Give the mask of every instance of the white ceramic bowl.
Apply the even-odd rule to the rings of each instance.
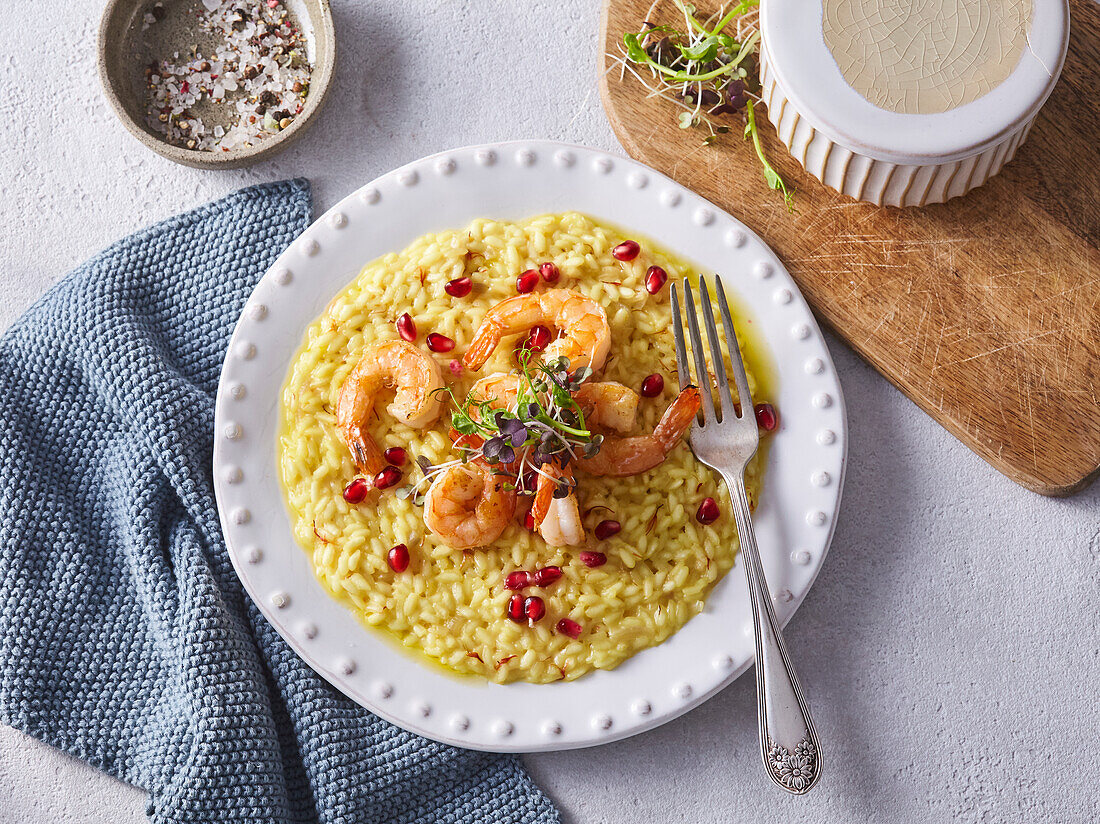
[[[955,0],[943,3],[901,4],[885,0],[822,0],[808,5],[800,0],[766,0],[761,5],[761,94],[780,139],[811,174],[843,194],[880,205],[916,206],[945,201],[981,185],[1011,160],[1060,74],[1068,43],[1069,17],[1067,0]],[[1014,11],[1023,29],[997,21]],[[887,22],[877,30],[874,15],[880,11]],[[958,23],[968,15],[976,15],[973,22]]]
[[[845,466],[846,423],[839,383],[819,329],[799,291],[774,254],[743,224],[664,176],[633,161],[593,150],[539,140],[463,148],[420,160],[385,175],[347,197],[305,231],[263,277],[245,307],[227,353],[217,399],[214,477],[222,524],[231,557],[248,593],[282,636],[317,671],[354,700],[395,723],[433,739],[484,750],[521,751],[560,749],[603,743],[649,729],[690,709],[725,686],[752,663],[753,635],[747,590],[740,564],[712,590],[705,610],[665,643],[639,653],[613,671],[597,671],[573,681],[547,685],[520,683],[500,685],[450,676],[364,627],[349,610],[329,596],[314,576],[308,554],[294,542],[279,482],[275,455],[281,387],[308,325],[370,260],[403,247],[423,233],[461,226],[477,216],[517,219],[552,211],[578,210],[638,231],[719,274],[751,309],[777,363],[781,424],[771,448],[763,495],[755,519],[765,567],[781,621],[789,620],[820,570],[836,521]]]

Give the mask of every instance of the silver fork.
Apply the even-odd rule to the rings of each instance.
[[[690,444],[698,459],[721,474],[730,491],[749,590],[755,629],[756,676],[761,753],[770,777],[777,785],[795,794],[806,794],[819,778],[821,763],[818,742],[801,687],[793,668],[775,616],[754,533],[744,479],[744,469],[758,448],[759,436],[751,395],[721,279],[715,276],[715,284],[729,355],[728,359],[722,353],[706,283],[701,276],[698,285],[705,327],[717,379],[720,409],[715,410],[691,287],[686,278],[683,283],[688,330],[698,381],[692,381],[675,283],[671,292],[678,374],[681,390],[692,384],[700,387],[702,398],[702,424],[697,419],[690,432]],[[734,376],[740,409],[735,405],[725,367],[727,363]]]

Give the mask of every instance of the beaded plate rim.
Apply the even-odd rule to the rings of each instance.
[[[275,448],[278,403],[287,371],[308,326],[369,260],[402,247],[422,233],[454,227],[487,214],[507,220],[573,209],[645,234],[705,269],[718,271],[751,311],[777,365],[781,424],[770,451],[764,491],[754,519],[778,616],[786,624],[804,598],[823,564],[838,514],[847,454],[847,426],[840,384],[823,337],[801,293],[774,253],[745,225],[690,190],[634,160],[595,149],[541,140],[474,145],[428,156],[387,173],[350,194],[308,227],[267,271],[244,306],[227,351],[217,395],[212,469],[222,528],[232,562],[248,594],[279,633],[305,662],[351,699],[398,726],[437,741],[485,751],[518,752],[561,750],[611,742],[654,728],[692,709],[733,681],[753,663],[753,640],[747,590],[739,562],[712,590],[703,611],[662,644],[637,653],[614,670],[597,670],[568,683],[496,685],[431,667],[367,627],[325,591],[293,537],[278,477]]]

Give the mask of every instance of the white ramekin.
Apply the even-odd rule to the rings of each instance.
[[[997,87],[967,103],[932,114],[903,114],[878,107],[849,85],[825,42],[823,30],[824,1],[809,7],[801,0],[764,0],[761,9],[761,96],[781,140],[806,170],[830,187],[853,198],[879,205],[916,206],[942,202],[970,191],[992,177],[1014,156],[1060,74],[1068,42],[1069,16],[1067,0],[1032,0],[1032,14],[1025,47],[1015,68]]]

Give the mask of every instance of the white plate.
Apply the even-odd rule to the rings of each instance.
[[[748,228],[696,194],[637,162],[590,149],[543,141],[528,141],[463,148],[420,160],[382,176],[343,200],[305,231],[263,277],[245,307],[227,352],[217,399],[213,474],[223,529],[232,560],[246,589],[270,622],[306,662],[349,697],[399,726],[436,740],[493,752],[555,750],[605,743],[655,727],[701,703],[746,670],[753,659],[753,633],[747,590],[740,562],[711,592],[705,610],[664,643],[641,652],[612,671],[596,671],[569,683],[497,685],[447,675],[364,627],[351,612],[328,595],[314,576],[309,556],[293,539],[276,466],[277,413],[283,381],[308,326],[371,259],[402,248],[421,234],[462,226],[476,217],[519,218],[574,209],[646,235],[704,268],[718,272],[753,312],[778,367],[781,426],[770,450],[763,495],[754,520],[779,619],[788,620],[809,589],[824,560],[837,515],[846,459],[846,421],[840,388],[827,348],[801,293],[774,254]]]

